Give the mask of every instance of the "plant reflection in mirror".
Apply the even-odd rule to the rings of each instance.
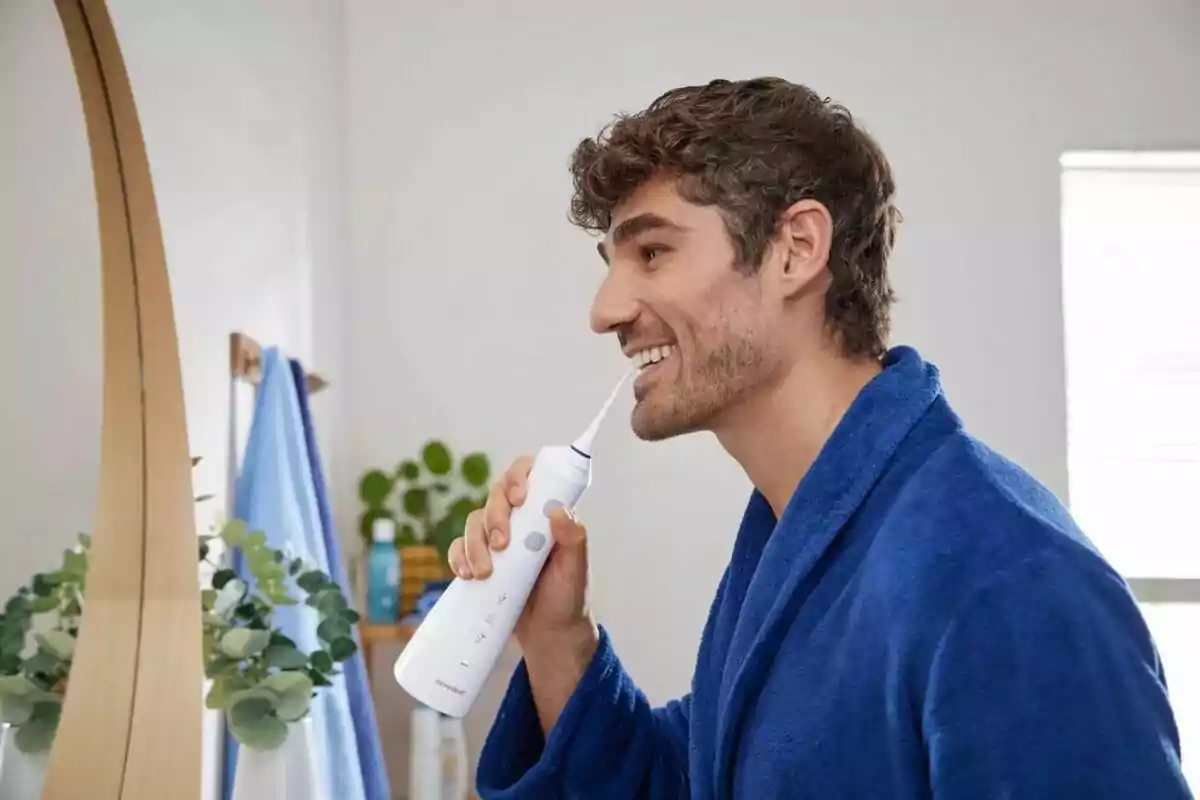
[[[207,707],[225,711],[232,735],[245,745],[259,749],[277,748],[288,736],[288,723],[305,718],[316,688],[330,685],[338,664],[358,651],[351,632],[360,615],[351,609],[340,587],[321,571],[268,546],[264,532],[249,532],[241,520],[227,522],[218,536],[199,537],[199,559],[216,568],[210,587],[201,592],[205,676],[214,681],[206,699]],[[26,754],[43,753],[52,747],[65,695],[84,602],[91,539],[81,533],[75,546],[64,551],[62,565],[56,571],[36,574],[30,583],[19,588],[0,611],[0,721],[15,727],[15,745]],[[302,600],[317,612],[319,648],[306,655],[272,623],[275,608],[298,604]],[[214,540],[240,552],[255,582],[251,589],[232,570],[208,561]],[[303,596],[293,598],[288,585],[295,586]],[[198,504],[213,497],[204,494],[194,499]]]

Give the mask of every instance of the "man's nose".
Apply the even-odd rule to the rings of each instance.
[[[609,273],[597,291],[590,312],[590,326],[594,332],[602,334],[615,332],[627,326],[635,320],[639,313],[639,305],[635,296],[629,289],[628,284],[620,280],[614,272]]]

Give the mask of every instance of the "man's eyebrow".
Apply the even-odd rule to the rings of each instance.
[[[612,239],[614,246],[618,246],[646,231],[660,229],[665,229],[675,232],[681,232],[687,230],[681,226],[653,213],[643,213],[623,221],[613,230]],[[600,242],[597,246],[599,254],[607,263],[609,259],[604,243]]]

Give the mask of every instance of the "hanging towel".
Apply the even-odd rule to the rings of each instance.
[[[353,657],[342,664],[356,738],[366,800],[390,800],[391,796],[371,692],[357,626],[352,635],[360,649]],[[310,411],[307,378],[303,368],[297,360],[291,359],[290,364],[306,441],[308,457],[330,576],[344,589],[348,588],[347,574],[342,563],[340,546],[332,520],[322,462]]]
[[[297,394],[289,366],[276,347],[264,348],[261,380],[257,391],[251,430],[236,488],[235,514],[252,530],[264,531],[268,545],[330,572]],[[333,686],[318,688],[311,707],[315,750],[313,754],[315,771],[321,784],[317,796],[347,800],[365,799],[357,745],[344,673],[331,678]],[[306,654],[318,648],[316,610],[302,603],[275,609],[274,624]],[[238,746],[232,736],[227,736],[225,799],[231,796]],[[254,580],[240,559],[234,564],[239,576],[251,586]],[[290,581],[288,587],[294,597],[303,595]]]

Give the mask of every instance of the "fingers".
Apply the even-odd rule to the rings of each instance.
[[[449,566],[456,576],[466,579],[483,579],[491,574],[493,566],[490,553],[492,549],[501,550],[507,546],[509,539],[509,519],[513,508],[524,502],[527,479],[533,463],[532,457],[526,456],[517,459],[493,486],[483,509],[472,512],[467,518],[462,536],[452,542],[448,555]]]
[[[448,560],[451,568],[458,577],[466,579],[489,577],[493,568],[486,538],[484,522],[484,511],[477,510],[468,515],[464,528],[464,534],[452,542],[448,555]]]
[[[525,501],[526,484],[533,461],[531,457],[525,456],[517,459],[494,485],[485,506],[484,519],[487,539],[493,549],[502,549],[507,546],[510,534],[509,521],[512,510]]]
[[[466,565],[465,548],[465,537],[459,537],[452,541],[448,551],[448,562],[451,570],[455,576],[468,579],[471,577],[468,569]]]
[[[557,546],[568,548],[578,547],[586,542],[587,534],[586,528],[573,513],[561,508],[555,508],[549,515],[551,533]]]

